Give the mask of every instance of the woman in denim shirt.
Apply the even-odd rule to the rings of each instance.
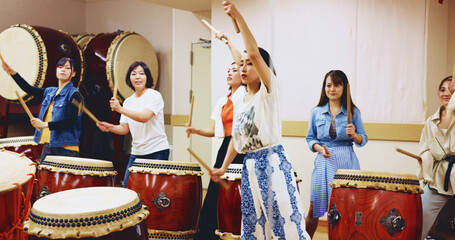
[[[76,74],[74,63],[72,59],[64,57],[57,62],[56,73],[58,81],[58,87],[41,88],[32,86],[5,62],[1,63],[3,68],[15,81],[21,89],[34,97],[42,100],[39,117],[31,119],[31,123],[36,129],[34,136],[34,142],[44,144],[41,157],[43,161],[47,155],[69,156],[74,157],[79,155],[79,139],[81,132],[81,115],[79,109],[71,104],[71,100],[75,99],[79,102],[83,101],[82,96],[71,80]]]
[[[310,201],[310,207],[306,220],[306,229],[312,238],[318,224],[319,217],[322,217],[327,210],[331,189],[328,184],[333,181],[334,175],[338,169],[360,169],[359,162],[352,148],[353,142],[360,147],[365,145],[368,140],[364,130],[363,123],[358,108],[351,101],[352,105],[351,111],[352,117],[352,123],[347,125],[347,88],[344,87],[349,83],[346,75],[341,70],[332,70],[326,74],[324,80],[321,92],[321,96],[318,105],[312,111],[306,139],[311,151],[318,152],[315,160],[313,173],[311,178]],[[328,147],[328,153],[324,149],[324,145]]]

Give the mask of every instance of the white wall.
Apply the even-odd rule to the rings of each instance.
[[[85,31],[85,3],[81,1],[65,0],[53,1],[55,0],[44,0],[40,1],[32,0],[0,0],[0,27],[1,31],[15,24],[20,23],[31,25],[45,26],[71,33],[79,33]]]

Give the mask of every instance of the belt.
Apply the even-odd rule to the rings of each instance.
[[[444,191],[448,192],[448,188],[450,179],[451,172],[453,167],[453,165],[455,162],[455,155],[453,155],[445,158],[442,160],[446,160],[450,162],[449,163],[445,176],[444,183]]]

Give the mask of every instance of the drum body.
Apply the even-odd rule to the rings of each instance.
[[[216,234],[222,239],[240,239],[241,229],[241,221],[242,217],[241,210],[241,184],[242,164],[231,164],[224,175],[220,178],[225,180],[229,187],[230,188],[219,187],[217,209],[218,225],[219,229],[216,230]]]
[[[175,162],[156,160],[136,159],[131,168],[129,169],[131,173],[127,187],[138,193],[143,203],[149,206],[150,215],[146,220],[149,233],[149,239],[193,239],[196,229],[201,207],[202,195],[201,170],[198,164],[191,163]]]
[[[39,166],[39,172],[37,177],[38,181],[38,187],[35,191],[38,198],[54,193],[70,189],[100,186],[114,186],[115,182],[115,175],[118,173],[114,170],[112,162],[92,159],[60,156],[47,156],[41,163]]]
[[[0,155],[0,239],[4,239],[25,240],[27,236],[21,229],[24,221],[28,219],[28,210],[30,206],[30,202],[36,170],[36,164],[26,157],[17,153],[4,150],[1,150]]]
[[[0,52],[7,63],[18,72],[32,86],[45,88],[51,86],[57,86],[58,82],[56,75],[56,66],[59,60],[63,57],[69,57],[73,59],[76,67],[76,75],[73,79],[73,84],[78,87],[84,72],[82,54],[74,40],[67,34],[63,32],[48,28],[39,26],[31,26],[23,24],[19,24],[11,27],[0,33]],[[25,102],[34,98],[22,91],[5,71],[0,71],[0,78],[3,84],[0,90],[0,95],[5,98],[13,102],[18,102],[18,97],[14,94],[17,90]]]
[[[83,52],[84,52],[88,44],[95,36],[94,34],[82,33],[83,34],[73,35],[72,36],[72,37],[77,44],[81,50]]]
[[[431,236],[435,238],[438,237],[442,237],[446,239],[455,239],[455,197],[452,197],[441,210],[439,213],[437,218],[436,218],[435,222],[430,230],[431,234]]]
[[[144,220],[148,215],[147,207],[143,205],[137,194],[133,191],[124,188],[108,187],[92,187],[90,188],[83,188],[64,191],[44,197],[35,202],[30,213],[30,220],[24,223],[24,231],[29,234],[30,239],[68,239],[119,240],[123,239],[140,240],[147,240],[147,233]]]
[[[354,170],[338,170],[333,182],[329,185],[333,188],[330,198],[328,215],[329,225],[329,239],[407,239],[420,239],[421,235],[422,221],[422,205],[420,193],[424,192],[420,189],[419,182],[415,175],[408,175],[379,172],[370,172]]]
[[[24,155],[29,158],[33,161],[35,161],[39,162],[43,147],[43,145],[41,144],[36,144],[33,139],[35,138],[32,136],[25,136],[23,137],[16,137],[0,139],[0,149],[3,148],[7,150],[22,154],[26,154]]]

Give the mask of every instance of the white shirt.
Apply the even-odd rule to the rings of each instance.
[[[217,103],[214,108],[212,112],[211,119],[213,119],[215,123],[214,133],[215,137],[224,138],[225,136],[223,121],[222,120],[221,115],[223,107],[227,102],[229,94],[218,99]],[[238,101],[243,101],[243,97],[247,94],[246,89],[244,86],[240,86],[234,93],[230,98],[233,103],[234,107],[236,103]]]
[[[124,108],[135,111],[141,112],[145,109],[153,110],[154,116],[149,121],[142,123],[134,120],[122,114],[120,119],[120,123],[127,123],[129,127],[132,137],[132,148],[131,153],[135,155],[145,155],[164,150],[169,149],[169,144],[165,133],[163,112],[164,104],[161,94],[157,91],[152,89],[147,89],[143,95],[138,98],[135,93],[126,99],[123,105]]]
[[[269,92],[262,82],[259,90],[248,102],[238,101],[234,105],[234,112],[235,114],[233,126],[233,132],[234,146],[237,152],[242,153],[251,152],[275,145],[279,143],[281,135],[280,117],[279,110],[279,86],[275,75],[271,72]]]

